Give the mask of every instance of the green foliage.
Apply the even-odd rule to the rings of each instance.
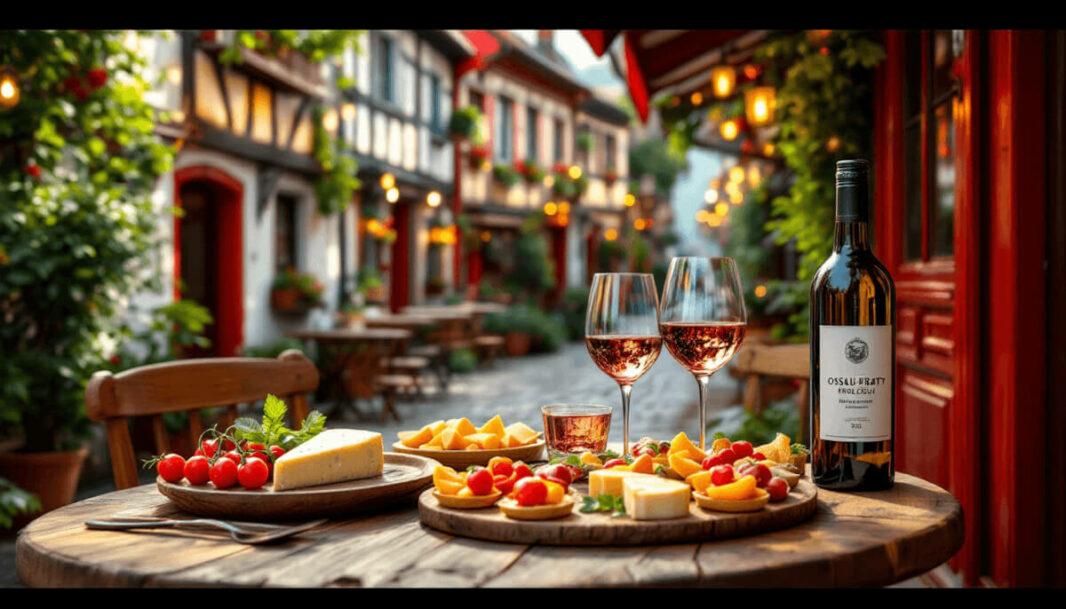
[[[0,478],[0,529],[10,529],[14,522],[14,518],[23,515],[29,515],[40,511],[41,505],[36,496],[23,490],[4,478]]]
[[[475,145],[483,145],[481,127],[483,118],[481,111],[476,106],[468,105],[455,110],[450,118],[448,126],[448,132],[450,135],[464,139]]]
[[[794,240],[801,257],[798,278],[807,282],[831,251],[835,193],[834,188],[835,162],[842,158],[869,157],[871,148],[871,71],[884,57],[884,51],[871,33],[834,30],[821,45],[812,44],[804,32],[775,37],[758,50],[757,58],[768,65],[767,73],[783,75],[777,85],[777,112],[780,131],[774,143],[794,177],[789,193],[772,200],[773,219],[767,225],[779,244]],[[807,333],[804,326],[795,328],[798,333]]]
[[[311,62],[318,63],[342,53],[349,47],[353,47],[360,53],[359,40],[362,30],[235,30],[232,43],[220,54],[220,60],[227,64],[239,62],[241,48],[252,50],[268,56],[281,56],[290,51],[296,51],[307,57]]]
[[[566,341],[565,323],[561,315],[552,315],[531,304],[515,304],[502,313],[487,316],[485,322],[485,328],[487,332],[498,334],[504,334],[512,332],[529,334],[532,338],[532,351],[537,352],[554,352],[561,348]]]
[[[103,367],[103,342],[117,338],[115,321],[128,296],[145,287],[160,287],[149,254],[155,244],[155,226],[162,218],[150,199],[158,177],[170,169],[173,152],[154,132],[156,113],[143,99],[150,84],[142,77],[146,61],[123,44],[123,32],[103,30],[0,31],[0,64],[10,65],[20,77],[21,103],[0,115],[0,339],[0,432],[24,434],[27,450],[52,450],[76,447],[89,428],[83,413],[84,385],[91,372]]]
[[[522,227],[519,237],[515,240],[513,248],[513,264],[505,279],[508,290],[513,294],[538,302],[555,284],[555,265],[551,255],[548,242],[541,229],[542,221],[539,217],[534,217]]]
[[[322,108],[316,108],[314,112],[314,156],[322,171],[315,183],[315,191],[320,213],[327,215],[343,212],[353,198],[354,194],[361,186],[361,181],[356,177],[358,165],[354,157],[344,151],[340,141],[329,133],[322,125]]]
[[[597,250],[597,270],[600,272],[612,272],[619,269],[616,267],[626,260],[626,251],[623,241],[617,239],[612,241],[604,240],[600,241]]]
[[[760,414],[738,407],[740,417],[732,417],[728,420],[720,416],[712,419],[708,425],[708,432],[721,433],[734,440],[743,439],[757,445],[771,442],[779,431],[794,439],[799,435],[799,418],[795,403],[791,398],[774,403],[769,406]]]
[[[357,277],[357,290],[365,295],[369,290],[379,288],[384,285],[380,273],[377,269],[368,266],[360,270]]]
[[[590,291],[588,287],[567,288],[563,296],[562,313],[568,338],[572,340],[582,340],[585,335],[585,321],[588,298]]]
[[[669,197],[671,191],[679,173],[687,167],[684,153],[671,153],[669,144],[660,138],[645,139],[632,147],[629,152],[629,170],[631,178],[638,181],[645,176],[651,176],[654,180],[656,192],[660,197]]]
[[[506,188],[510,188],[518,184],[521,179],[521,175],[510,165],[506,164],[495,164],[492,171],[494,179]]]
[[[323,284],[312,274],[299,272],[292,268],[286,268],[276,276],[272,286],[272,290],[282,290],[293,289],[299,292],[302,300],[309,305],[318,305],[322,303],[322,297],[324,290]]]
[[[449,355],[448,362],[448,366],[451,371],[455,373],[467,373],[475,370],[478,364],[478,359],[476,353],[472,350],[467,348],[463,348],[452,351]]]
[[[111,358],[107,369],[117,372],[141,366],[173,360],[179,357],[185,348],[210,348],[211,342],[204,334],[207,326],[213,323],[212,315],[208,309],[190,300],[179,300],[158,307],[152,310],[149,323],[143,331],[133,334],[128,325],[124,324],[119,329],[120,334],[130,336],[131,340],[125,341]]]
[[[593,149],[594,139],[591,133],[585,131],[581,131],[576,136],[576,145],[578,149],[586,153],[590,153]]]

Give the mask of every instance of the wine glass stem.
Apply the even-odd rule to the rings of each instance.
[[[632,386],[628,384],[620,384],[622,396],[623,418],[623,455],[627,456],[630,454],[629,441],[629,419],[630,401]]]
[[[703,375],[696,375],[696,379],[699,387],[699,448],[704,451],[705,448],[707,399],[709,394],[709,382],[712,374],[705,374]]]

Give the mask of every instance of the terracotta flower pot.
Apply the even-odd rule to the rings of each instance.
[[[274,309],[280,311],[291,311],[297,309],[300,303],[301,295],[297,289],[276,289],[271,291],[271,304]]]
[[[531,345],[531,335],[519,332],[509,332],[505,334],[505,349],[508,355],[514,357],[526,355],[530,351]]]
[[[81,471],[88,453],[87,446],[74,451],[58,452],[12,452],[0,453],[0,477],[4,477],[23,489],[36,495],[41,502],[42,510],[38,515],[69,504],[74,498]]]

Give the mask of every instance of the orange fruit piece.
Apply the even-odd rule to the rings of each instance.
[[[633,461],[627,468],[630,471],[639,473],[650,474],[654,473],[654,460],[650,455],[642,454]]]
[[[754,476],[750,475],[746,475],[737,480],[728,484],[718,486],[712,485],[708,486],[704,492],[706,496],[716,499],[727,500],[743,500],[753,498],[756,494],[757,482]]]
[[[547,487],[547,495],[545,500],[545,504],[556,504],[561,502],[567,490],[561,485],[552,481],[544,480],[544,482]]]
[[[412,448],[416,448],[431,441],[434,434],[428,425],[417,431],[402,431],[398,433],[399,441],[405,446]]]
[[[685,481],[691,485],[696,492],[703,493],[711,485],[712,477],[711,472],[702,470],[698,472],[691,474],[685,478]]]
[[[477,429],[477,433],[486,433],[494,435],[501,438],[505,432],[505,427],[501,415],[495,415]]]
[[[682,478],[686,478],[691,475],[703,471],[701,464],[685,456],[685,454],[673,453],[669,454],[669,463],[671,468]]]
[[[444,466],[437,466],[434,470],[432,478],[435,487],[438,492],[444,495],[457,495],[462,489],[466,488],[465,475],[458,472],[452,468]]]

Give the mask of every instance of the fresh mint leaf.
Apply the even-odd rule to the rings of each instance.
[[[803,454],[809,452],[805,445],[797,443],[793,443],[791,446],[791,454]]]
[[[712,440],[725,439],[729,438],[728,437],[724,432],[720,431],[716,431],[712,436]]]
[[[612,517],[621,515],[625,515],[624,502],[622,496],[616,496],[604,494],[594,497],[586,495],[583,499],[583,504],[579,510],[584,513],[610,513]]]

